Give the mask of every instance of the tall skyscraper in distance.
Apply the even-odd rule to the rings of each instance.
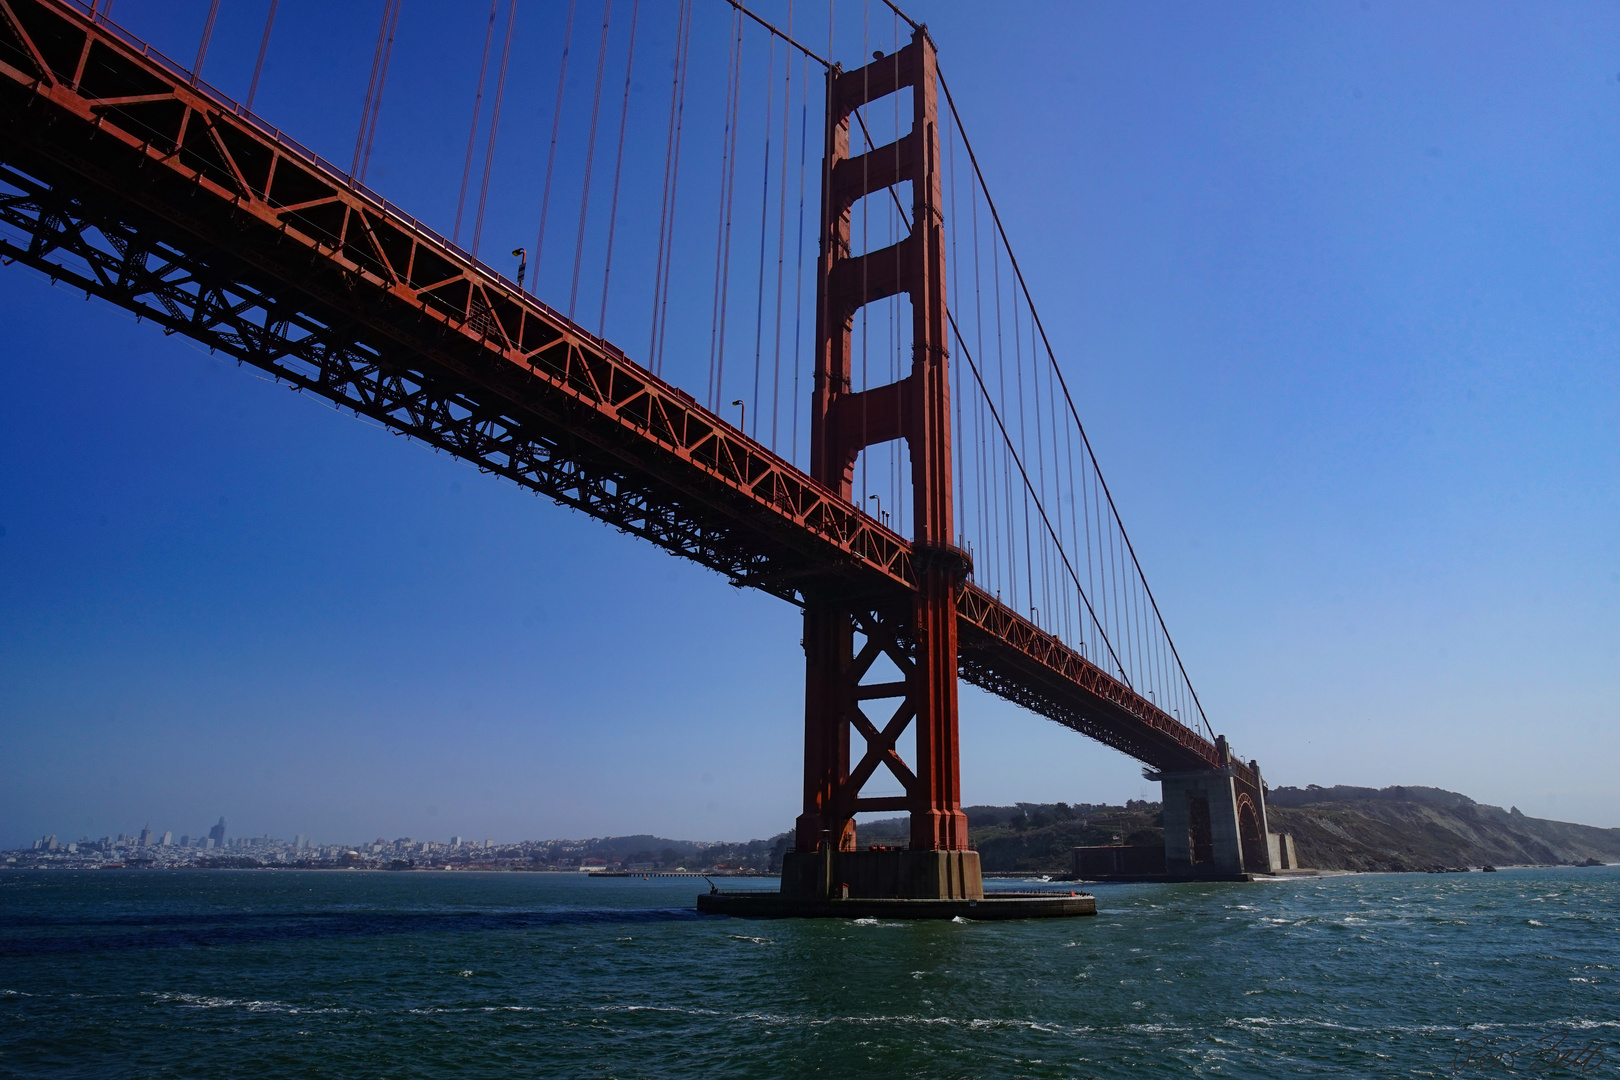
[[[138,846],[144,848],[150,846],[152,841],[153,833],[149,825],[145,825],[139,834]]]
[[[172,846],[173,842],[173,832],[166,830],[162,835],[159,844],[165,847]]]
[[[225,846],[226,833],[226,822],[224,817],[222,816],[216,825],[211,828],[208,834],[209,839],[213,841],[213,846],[217,848],[221,848]]]

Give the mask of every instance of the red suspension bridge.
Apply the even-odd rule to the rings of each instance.
[[[1166,862],[1171,873],[1224,875],[1271,870],[1259,767],[1234,758],[1208,723],[1126,536],[925,29],[884,7],[885,44],[848,71],[801,40],[791,6],[775,21],[732,0],[684,0],[655,10],[603,0],[549,12],[544,44],[557,64],[535,240],[512,252],[512,276],[480,260],[514,38],[521,28],[517,0],[493,0],[484,29],[454,224],[448,240],[367,188],[401,17],[401,0],[384,0],[353,157],[347,170],[317,156],[253,113],[279,5],[271,0],[243,105],[202,81],[220,0],[213,0],[189,69],[164,57],[112,21],[111,7],[57,0],[0,0],[0,254],[284,380],[804,610],[807,667],[804,805],[783,890],[824,896],[836,881],[875,896],[977,897],[981,887],[958,791],[957,684],[959,677],[1141,760],[1165,786]],[[910,851],[862,869],[854,815],[875,810],[910,814]],[[631,95],[638,73],[668,73],[660,92]],[[619,311],[637,294],[646,320]],[[705,384],[702,401],[675,383]]]

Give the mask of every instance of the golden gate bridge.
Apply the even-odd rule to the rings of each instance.
[[[244,102],[237,103],[202,79],[220,3],[212,0],[189,68],[165,57],[113,21],[111,2],[0,0],[0,254],[276,377],[804,610],[806,679],[804,802],[782,892],[804,898],[980,899],[983,884],[961,809],[956,687],[961,678],[1137,758],[1164,787],[1167,873],[1225,877],[1272,870],[1259,765],[1236,758],[1209,724],[1131,546],[926,29],[889,4],[861,15],[863,54],[850,69],[835,60],[834,4],[826,4],[827,48],[809,46],[791,3],[776,21],[737,0],[578,3],[548,10],[556,77],[533,242],[513,249],[510,275],[481,258],[518,14],[517,0],[492,0],[482,39],[454,223],[448,239],[367,187],[401,18],[401,0],[384,0],[352,161],[342,169],[253,113],[280,6],[271,0]],[[857,813],[909,813],[906,851],[859,849]],[[664,81],[658,93],[631,94],[639,75]],[[620,309],[639,291],[644,322]]]

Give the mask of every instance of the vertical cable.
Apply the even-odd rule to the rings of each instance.
[[[194,87],[199,84],[205,58],[211,39],[221,0],[212,0],[201,37],[198,52],[193,66],[190,83]]]
[[[620,182],[630,95],[632,84],[633,66],[640,0],[633,1],[626,65],[626,71],[614,173],[614,181],[611,198],[598,335],[605,338],[605,327],[616,225],[616,217],[619,198]]]
[[[759,401],[763,348],[763,306],[765,286],[765,264],[769,202],[769,186],[771,166],[771,133],[773,122],[775,37],[768,38],[767,98],[765,104],[765,129],[759,252],[756,297],[756,333],[753,388],[751,409],[755,415],[754,430],[759,430]]]
[[[1157,630],[1156,639],[1168,650],[1181,676],[1181,681],[1211,738],[1214,734],[1154,597],[1100,469],[1064,376],[1056,366],[1055,353],[1038,314],[1034,310],[1027,283],[1024,279],[970,143],[964,130],[963,142],[980,189],[984,190],[988,207],[997,232],[1006,248],[1017,285],[1030,305],[1033,320],[1045,349],[1052,361],[1055,374],[1090,466],[1088,477],[1093,483],[1098,505],[1099,562],[1102,560],[1101,541],[1103,502],[1112,519],[1108,537],[1109,565],[1123,568],[1126,556],[1135,572],[1133,582],[1141,588],[1145,604],[1142,614],[1145,621],[1150,608]],[[960,128],[960,117],[946,81],[941,73],[940,84],[952,117]],[[1116,532],[1124,553],[1116,560],[1113,555]],[[1117,599],[1118,579],[1111,583]],[[1105,592],[1111,584],[1105,580]]]
[[[383,92],[402,0],[385,0],[384,8],[372,70],[367,92],[351,175],[357,184],[363,184],[368,167],[378,121]]]
[[[887,449],[890,465],[892,495],[895,506],[895,528],[902,535],[908,535],[905,522],[906,500],[902,497],[903,489],[901,441],[889,442]],[[901,296],[897,294],[888,298],[892,336],[891,349],[891,380],[898,383],[901,376],[901,330],[899,314]],[[902,280],[902,257],[899,244],[901,228],[910,229],[903,212],[897,213],[900,209],[898,198],[891,186],[890,228],[889,241],[895,248],[896,280]],[[895,137],[890,144],[894,147],[893,159],[896,169],[895,175],[899,175],[900,155],[900,93],[889,94],[892,106]],[[899,86],[899,50],[893,45],[899,40],[898,15],[893,15],[893,37],[890,53],[895,74],[895,85]],[[914,190],[913,201],[915,207],[917,198]],[[948,536],[942,540],[948,544]]]
[[[860,493],[858,504],[865,509],[871,496],[869,481],[870,449],[867,445],[869,410],[869,400],[863,396],[860,400],[861,410],[861,449],[858,455],[860,470]],[[861,323],[860,389],[863,393],[871,387],[868,371],[870,318],[864,303],[858,310]],[[864,199],[860,201],[861,213],[860,248],[855,248],[853,241],[853,220],[851,224],[852,231],[851,254],[856,250],[871,252],[869,213],[870,200]],[[870,1],[863,0],[862,57],[867,56],[869,41]],[[860,262],[861,274],[861,297],[868,294],[868,259]],[[863,64],[861,71],[863,78],[863,100],[870,100],[869,88],[870,66]],[[863,189],[869,188],[869,158],[863,153]],[[873,148],[870,139],[865,137],[864,148],[868,152]],[[879,506],[877,516],[881,524],[882,511]],[[861,128],[864,137],[867,129],[862,121]],[[858,108],[854,115],[860,116]]]
[[[474,154],[478,124],[481,112],[481,101],[487,73],[487,65],[495,26],[499,0],[491,0],[491,4],[475,93],[474,107],[469,127],[469,135],[455,221],[452,236],[452,243],[459,244],[459,235]]]
[[[778,431],[781,400],[781,350],[783,294],[785,275],[785,232],[788,173],[793,54],[785,49],[785,75],[783,103],[778,204],[777,272],[775,312],[773,323],[774,337],[772,386],[772,415],[770,443],[773,452],[779,452]],[[791,38],[793,27],[793,1],[789,0],[787,20],[787,35]]]
[[[723,392],[724,351],[729,295],[729,265],[732,213],[734,205],[737,156],[736,147],[741,88],[742,44],[742,16],[740,11],[733,11],[734,34],[729,68],[726,136],[722,162],[720,217],[718,224],[715,301],[711,324],[710,391],[709,408],[718,413]]]
[[[1013,329],[1015,366],[1015,381],[1019,414],[1017,439],[1015,450],[1021,460],[1027,457],[1027,426],[1021,344],[1022,338],[1017,295],[1014,291],[1011,301],[1012,308],[1010,321]],[[1023,490],[1025,570],[1027,594],[1026,603],[1032,610],[1035,606],[1034,583],[1034,560],[1031,547],[1033,538],[1030,520],[1029,493],[1027,489]]]
[[[986,440],[982,403],[977,403],[976,428],[979,434],[979,475],[978,482],[982,517],[980,529],[985,541],[992,584],[999,581],[999,546],[992,542],[991,514],[993,501],[986,486],[988,445]],[[982,260],[979,247],[978,188],[976,184],[970,187],[970,204],[973,239],[973,270],[974,274],[976,350],[979,356],[986,357],[984,345],[984,324],[982,306]]]
[[[512,41],[518,0],[510,0],[502,54],[486,149],[479,200],[475,221],[471,253],[475,261],[478,254],[492,168],[497,141],[510,49]],[[538,277],[538,258],[537,254],[537,273]]]
[[[1016,610],[1021,610],[1018,601],[1017,539],[1013,505],[1010,464],[1004,451],[1002,457],[1002,477],[1004,481],[1006,524],[1008,542],[1006,546],[1009,604]],[[998,372],[998,396],[1004,412],[1008,399],[1005,376],[1005,354],[1000,283],[999,248],[992,246],[992,278],[995,295],[996,349]]]
[[[798,226],[795,293],[794,372],[792,415],[791,459],[797,462],[798,419],[800,414],[799,385],[802,364],[797,361],[802,338],[804,243],[805,227],[805,186],[807,162],[808,98],[808,59],[802,60],[801,96],[801,137],[799,173]]]
[[[252,79],[250,85],[245,104],[245,110],[251,113],[264,64],[278,5],[280,0],[271,0]]]
[[[947,122],[944,126],[946,141],[946,185],[950,191],[947,197],[950,214],[950,251],[949,268],[951,276],[950,296],[960,296],[960,271],[957,243],[957,217],[954,145],[954,130]],[[956,486],[953,527],[956,545],[966,548],[966,502],[964,481],[966,470],[957,467],[961,461],[953,461],[953,476]],[[953,446],[953,458],[958,456],[966,445],[963,429],[961,364],[952,364],[951,372],[957,380],[953,390],[953,403],[955,414],[955,436]]]
[[[534,280],[537,294],[549,208],[549,200],[553,181],[556,152],[566,81],[566,74],[571,47],[572,29],[578,0],[570,0],[563,39],[563,45],[554,108],[554,113],[543,190],[539,227],[534,258],[536,268]]]
[[[684,85],[686,48],[689,37],[692,0],[683,0],[677,10],[676,45],[672,80],[663,192],[661,204],[658,247],[655,262],[655,273],[649,354],[649,364],[656,375],[661,373],[661,336],[664,300],[667,290],[667,273],[669,249],[672,244],[674,206],[678,171],[681,125],[684,109]]]
[[[668,327],[668,302],[670,283],[670,270],[673,263],[673,246],[677,217],[678,195],[684,127],[684,111],[686,80],[689,69],[691,34],[694,7],[689,0],[686,12],[685,28],[681,49],[679,84],[679,106],[677,110],[672,181],[669,190],[669,239],[664,248],[665,259],[660,302],[657,347],[657,371],[661,372]]]
[[[568,313],[568,319],[573,320],[576,309],[593,168],[595,144],[598,130],[601,93],[609,35],[612,0],[605,0],[603,20],[585,161],[585,165]]]

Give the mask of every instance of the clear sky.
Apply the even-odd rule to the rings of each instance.
[[[918,2],[1036,295],[1128,528],[1212,723],[1275,784],[1431,784],[1546,817],[1620,827],[1620,67],[1620,27],[1611,4],[971,4]],[[234,834],[523,838],[649,832],[696,839],[747,839],[788,828],[800,802],[802,660],[796,611],[286,388],[13,265],[0,276],[0,845],[153,828],[196,833],[224,814]],[[450,232],[487,7],[406,0],[369,182],[397,205]],[[255,110],[342,166],[350,161],[381,5],[283,2]],[[1132,760],[967,688],[962,702],[963,796],[970,803],[1157,797]],[[486,232],[496,250],[533,241],[565,5],[522,5]],[[204,74],[228,93],[245,97],[266,5],[225,2]],[[115,18],[187,64],[195,54],[205,0],[117,0]],[[648,2],[635,100],[668,106],[668,6]],[[840,0],[834,50],[849,64],[893,37],[882,10]],[[723,95],[725,4],[698,0],[696,81]],[[622,308],[641,310],[652,234],[643,205],[626,209]],[[589,95],[601,8],[581,1],[569,94]],[[631,160],[663,165],[662,121],[632,130]],[[642,326],[609,320],[633,358],[645,355]],[[564,307],[567,273],[550,273],[541,296]],[[691,136],[694,158],[719,145],[710,131]]]

